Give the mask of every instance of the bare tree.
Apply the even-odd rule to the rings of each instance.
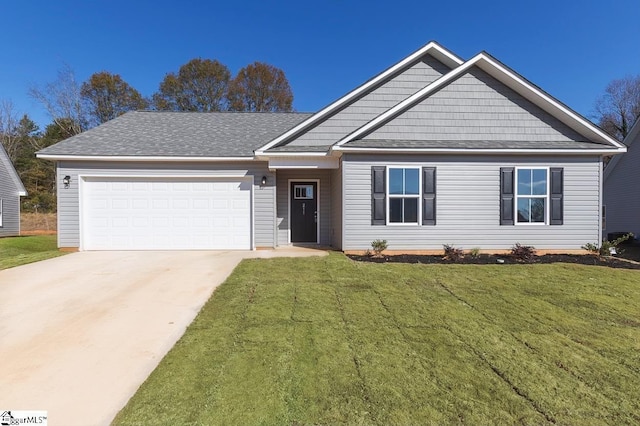
[[[15,166],[20,150],[20,136],[18,133],[18,129],[19,121],[13,104],[11,100],[2,100],[0,103],[0,140],[11,161]]]
[[[87,112],[82,100],[81,91],[81,85],[77,82],[74,71],[68,64],[64,64],[62,68],[58,71],[56,80],[48,83],[41,87],[36,86],[32,86],[28,92],[30,96],[42,104],[50,116],[52,120],[61,130],[66,137],[70,137],[87,129],[88,125]]]
[[[629,76],[611,81],[607,86],[604,94],[595,103],[596,116],[600,126],[610,134],[620,140],[624,139],[627,135],[633,124],[640,115],[640,75],[633,77]]]

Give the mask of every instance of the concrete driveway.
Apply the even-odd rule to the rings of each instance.
[[[267,251],[175,252],[82,252],[6,270],[0,272],[0,410],[48,410],[49,425],[101,425],[109,423],[179,338],[217,286],[224,281],[242,258],[253,257],[300,256],[326,254],[321,251],[301,249]]]

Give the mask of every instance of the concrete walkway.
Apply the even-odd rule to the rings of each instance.
[[[323,251],[294,248],[262,251],[115,252],[82,252],[19,267],[0,271],[0,410],[48,410],[49,425],[104,425],[109,423],[179,338],[217,286],[225,280],[242,258],[323,255]]]

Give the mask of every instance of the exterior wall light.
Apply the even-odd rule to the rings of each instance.
[[[67,189],[70,187],[71,179],[72,178],[68,175],[65,175],[62,181],[64,185],[64,188]]]
[[[264,186],[266,185],[267,181],[267,177],[265,176],[263,176],[261,180],[261,185]]]

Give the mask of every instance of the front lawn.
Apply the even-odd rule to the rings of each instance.
[[[579,265],[422,265],[358,263],[336,253],[323,258],[245,260],[215,293],[181,339],[116,418],[114,424],[419,424],[517,424],[638,424],[640,420],[640,272]]]
[[[37,236],[12,237],[0,238],[0,270],[35,262],[59,256],[65,254],[57,249],[57,235],[42,235]]]

